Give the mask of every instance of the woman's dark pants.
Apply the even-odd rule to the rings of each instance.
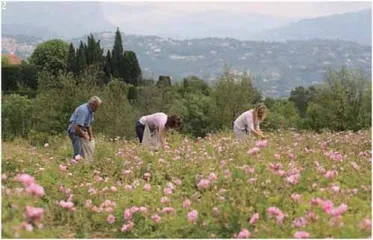
[[[138,138],[140,142],[141,144],[142,142],[143,136],[145,127],[146,126],[142,124],[138,121],[140,120],[137,120],[136,125],[136,133]]]

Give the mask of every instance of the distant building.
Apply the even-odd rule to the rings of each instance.
[[[9,64],[16,65],[17,65],[21,64],[22,60],[22,59],[17,56],[13,54],[2,54],[2,58],[3,56],[7,58],[9,62]]]

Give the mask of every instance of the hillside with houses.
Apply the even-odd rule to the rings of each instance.
[[[288,96],[292,88],[301,85],[306,86],[321,83],[326,69],[337,69],[343,66],[360,71],[370,78],[371,64],[371,46],[364,46],[354,42],[330,40],[286,41],[280,42],[244,41],[228,38],[212,38],[181,40],[151,36],[129,35],[122,33],[124,49],[136,52],[144,77],[156,79],[160,75],[170,75],[176,81],[191,75],[197,76],[209,82],[213,82],[215,78],[221,74],[225,65],[229,67],[236,73],[241,74],[248,73],[254,75],[254,83],[258,88],[263,90],[266,95],[279,97]],[[13,53],[25,60],[30,55],[37,44],[41,42],[41,38],[9,35],[3,37],[3,53]],[[114,40],[114,32],[103,32],[94,34],[95,39],[99,40],[105,52],[113,46]],[[86,41],[87,35],[67,41],[72,43],[77,47],[81,41]]]

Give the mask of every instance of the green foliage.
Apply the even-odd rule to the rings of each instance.
[[[108,50],[106,55],[104,64],[104,68],[103,70],[107,78],[105,79],[109,79],[105,82],[107,83],[110,79],[112,74],[111,59],[111,55],[110,50]]]
[[[128,100],[131,102],[133,102],[137,100],[138,96],[138,92],[137,87],[133,86],[130,86],[128,94]]]
[[[124,65],[125,64],[124,59],[123,52],[124,52],[121,34],[118,27],[116,31],[115,36],[114,43],[111,56],[111,66],[112,76],[116,78],[122,78],[125,74],[127,70]]]
[[[38,72],[36,66],[31,64],[23,63],[19,65],[2,66],[2,90],[5,94],[18,92],[22,92],[23,89],[29,89],[26,91],[32,91],[37,89],[37,76]]]
[[[6,66],[5,67],[12,65],[10,61],[8,56],[6,55],[1,55],[1,63],[2,67]]]
[[[300,118],[294,102],[289,101],[285,100],[277,100],[269,109],[267,118],[264,121],[261,125],[262,130],[263,129],[273,130],[282,129],[286,129],[290,128],[295,127],[300,123]]]
[[[317,90],[313,102],[316,103],[307,109],[305,122],[307,127],[317,130],[323,128],[327,128],[338,131],[349,130],[358,130],[362,128],[366,128],[370,126],[371,114],[371,83],[360,74],[352,71],[348,71],[344,66],[340,71],[335,71],[329,70],[325,80],[325,85]]]
[[[179,115],[182,119],[183,125],[182,129],[184,134],[189,134],[195,137],[203,137],[214,130],[215,125],[213,124],[214,122],[213,115],[216,109],[212,99],[202,94],[197,92],[198,93],[187,93],[184,98],[177,101],[174,104],[169,110],[169,111]]]
[[[329,124],[330,118],[329,120],[328,110],[319,105],[315,103],[311,102],[307,108],[306,117],[303,121],[303,128],[308,129],[319,131],[324,128],[326,128]]]
[[[161,77],[160,75],[156,85],[160,88],[166,88],[171,86],[171,77],[169,76],[165,76],[161,75]]]
[[[122,55],[124,51],[122,40],[121,34],[118,26],[115,34],[114,44],[113,47],[113,51],[116,55],[118,57]]]
[[[22,137],[26,137],[29,132],[31,128],[31,118],[33,115],[33,108],[32,101],[26,97],[15,94],[10,94],[12,95],[2,97],[2,136],[4,140],[10,140],[18,136]]]
[[[300,117],[304,118],[307,109],[308,103],[311,101],[315,101],[316,89],[312,86],[307,89],[303,87],[298,87],[291,91],[290,97],[289,100],[290,101],[294,102],[300,115]]]
[[[77,51],[76,63],[75,70],[75,75],[78,75],[82,74],[87,67],[87,59],[86,55],[85,46],[83,42],[81,40],[79,47]]]
[[[70,43],[69,48],[68,58],[67,61],[66,72],[71,72],[76,73],[76,62],[77,64],[76,57],[76,52],[74,47],[72,43]]]
[[[164,105],[162,103],[162,99],[161,90],[154,86],[150,85],[148,86],[142,86],[138,88],[138,98],[136,104],[136,108],[139,110],[140,114],[148,114],[160,111]]]
[[[92,64],[98,65],[101,67],[103,63],[103,50],[100,45],[100,40],[96,41],[95,40],[93,34],[90,34],[87,38],[87,43],[85,46],[85,50],[87,65],[94,65]]]
[[[22,63],[21,66],[21,70],[22,78],[20,83],[19,81],[19,85],[26,88],[30,88],[32,90],[37,90],[37,77],[38,73],[37,68],[36,66],[32,64]]]
[[[192,93],[199,92],[209,97],[211,90],[208,85],[204,80],[199,78],[195,76],[189,76],[191,77],[184,78],[183,81],[183,88],[181,88],[181,94],[188,93]]]
[[[51,136],[59,134],[66,134],[69,119],[76,107],[85,102],[87,102],[90,97],[99,93],[97,85],[99,74],[94,72],[85,73],[77,79],[74,78],[72,74],[55,76],[47,72],[41,72],[39,76],[39,85],[38,94],[34,102],[34,111],[38,113],[32,116],[33,128],[36,133],[29,137],[31,141],[39,142],[34,139],[38,132]]]
[[[138,114],[136,110],[130,104],[127,97],[129,93],[130,86],[123,82],[118,79],[114,79],[100,92],[100,97],[103,102],[100,108],[95,116],[95,120],[94,125],[95,132],[99,132],[104,134],[109,137],[115,137],[117,136],[131,138],[135,137],[135,121]]]
[[[66,64],[68,56],[69,49],[69,45],[64,41],[57,39],[49,40],[42,43],[37,46],[32,54],[29,59],[30,63],[36,65],[39,70],[44,70],[56,75],[66,70]]]
[[[233,74],[226,70],[222,75],[217,81],[215,85],[214,91],[212,93],[212,97],[216,104],[216,112],[214,118],[218,127],[221,128],[231,128],[233,122],[242,112],[246,111],[256,102],[260,99],[260,95],[258,91],[253,87],[252,82],[252,77],[246,75],[240,76]]]
[[[124,54],[125,66],[123,66],[123,68],[127,69],[126,76],[124,76],[125,82],[126,82],[135,86],[138,86],[142,77],[141,69],[135,53],[132,51],[125,51]]]
[[[207,133],[222,130],[232,129],[232,122],[243,112],[253,107],[255,103],[261,101],[261,94],[252,86],[252,77],[245,75],[234,75],[227,70],[222,75],[211,87],[201,79],[192,76],[172,84],[170,76],[160,76],[158,81],[147,79],[140,81],[141,85],[137,86],[125,83],[122,79],[115,79],[107,83],[107,76],[98,65],[92,64],[88,66],[76,77],[71,73],[63,75],[56,75],[47,71],[37,72],[35,65],[23,64],[19,66],[4,67],[3,75],[4,79],[3,86],[14,91],[20,91],[29,92],[28,97],[35,97],[32,91],[37,85],[37,96],[32,103],[32,108],[35,113],[31,118],[33,133],[28,137],[35,142],[53,135],[65,134],[69,118],[76,107],[85,102],[93,95],[98,95],[106,102],[96,114],[95,132],[106,134],[111,137],[120,136],[130,138],[134,137],[135,132],[133,128],[123,126],[133,126],[136,119],[140,116],[162,111],[168,114],[177,114],[182,117],[183,125],[183,133],[195,136],[206,136]],[[262,130],[270,131],[280,129],[295,128],[319,131],[323,129],[340,130],[357,130],[371,127],[371,96],[370,83],[359,74],[342,69],[338,72],[330,71],[325,80],[326,84],[317,87],[299,88],[294,90],[289,100],[267,98],[263,101],[269,109],[267,117],[261,125]],[[81,43],[79,52],[85,56],[85,46]],[[35,80],[36,76],[38,80],[37,84]]]
[[[2,91],[14,91],[18,89],[19,84],[22,80],[22,78],[21,67],[17,65],[13,66],[2,66]]]

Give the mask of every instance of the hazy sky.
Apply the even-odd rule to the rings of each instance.
[[[136,34],[158,34],[162,35],[161,31],[167,31],[171,29],[174,22],[178,26],[188,26],[194,20],[199,19],[197,25],[210,20],[209,25],[214,23],[210,21],[216,21],[216,26],[225,22],[229,23],[231,18],[246,15],[262,15],[276,17],[278,20],[271,19],[280,24],[299,20],[305,18],[309,18],[341,13],[358,11],[371,8],[371,2],[259,2],[250,1],[242,2],[208,2],[196,1],[192,2],[176,1],[171,2],[106,2],[102,4],[103,13],[106,20],[115,25],[119,25],[129,32]],[[265,17],[258,21],[258,26],[263,25]],[[176,33],[184,30],[182,29],[175,29]],[[224,19],[219,21],[216,19]]]
[[[183,15],[193,13],[197,13],[209,11],[225,11],[241,13],[254,13],[281,17],[298,18],[304,18],[315,17],[361,10],[371,8],[371,2],[256,2],[252,1],[240,2],[204,2],[200,1],[190,2],[175,1],[173,2],[165,2],[161,3],[157,2],[117,2],[113,5],[104,2],[104,11],[106,16],[113,22],[124,21],[130,21],[141,18],[147,18],[150,16],[161,18],[167,15],[170,17]],[[116,13],[112,13],[114,8],[121,9],[121,11]],[[119,3],[121,7],[117,7]]]

